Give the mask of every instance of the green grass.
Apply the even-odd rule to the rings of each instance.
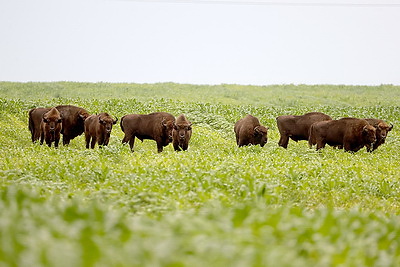
[[[375,87],[355,86],[308,86],[304,85],[256,86],[222,85],[217,86],[164,84],[19,83],[0,82],[0,265],[16,266],[270,266],[396,266],[400,261],[400,135],[398,130],[400,109],[400,87],[387,85]],[[73,140],[70,146],[56,149],[31,143],[27,123],[27,112],[31,107],[71,104],[83,107],[92,113],[105,111],[119,118],[126,114],[165,111],[177,116],[183,112],[193,124],[193,135],[188,151],[176,153],[170,145],[159,155],[154,141],[136,141],[136,153],[130,153],[129,146],[121,144],[123,134],[117,123],[113,130],[109,146],[102,149],[86,150],[82,136]],[[353,154],[328,147],[319,152],[309,149],[306,142],[289,142],[288,150],[278,147],[279,134],[275,122],[276,115],[301,114],[311,111],[322,111],[336,118],[347,116],[380,118],[395,124],[385,144],[371,154],[363,150]],[[258,146],[238,148],[235,143],[233,124],[248,113],[257,116],[263,124],[269,127],[269,140],[264,149]]]

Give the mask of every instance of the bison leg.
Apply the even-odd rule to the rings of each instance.
[[[106,146],[107,146],[109,142],[109,136],[108,136],[106,137],[105,138],[103,143],[105,147]]]
[[[46,144],[50,147],[51,147],[52,141],[52,139],[50,137],[46,136],[45,139]]]
[[[45,133],[41,132],[40,137],[40,144],[42,145],[44,141],[44,134]]]
[[[59,144],[60,136],[59,132],[58,134],[56,134],[55,138],[54,142],[55,140],[55,147],[58,148]]]
[[[134,152],[134,148],[135,136],[132,136],[129,140],[129,145],[132,152]]]
[[[94,149],[97,139],[94,135],[92,138],[91,144],[91,148]]]
[[[181,147],[180,149],[178,142],[173,142],[173,146],[175,151],[181,151]]]
[[[89,149],[89,146],[91,137],[88,133],[87,135],[85,135],[86,148]]]
[[[317,151],[325,147],[326,143],[324,140],[320,139],[316,141],[317,147],[316,145],[316,149]]]
[[[99,147],[101,147],[105,145],[105,143],[104,145],[105,141],[103,137],[99,137],[98,139],[98,143]]]
[[[188,144],[184,144],[182,147],[182,150],[185,151],[188,149]]]
[[[70,137],[64,134],[63,137],[63,145],[69,145],[70,141]]]
[[[280,139],[278,143],[278,145],[286,149],[288,145],[289,140],[289,136],[285,135],[281,135]]]
[[[163,146],[161,142],[157,142],[157,147],[158,153],[161,153],[163,150]]]

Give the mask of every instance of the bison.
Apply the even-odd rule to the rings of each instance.
[[[63,144],[68,145],[72,139],[80,135],[84,132],[84,120],[90,115],[85,109],[75,106],[71,105],[60,105],[55,107],[60,113],[63,118],[62,123],[62,127],[61,134],[63,134]],[[51,108],[37,108],[29,110],[29,130],[31,131],[31,135],[32,143],[39,139],[40,133],[40,124],[44,113],[48,112]]]
[[[55,108],[51,108],[49,111],[43,114],[41,123],[40,124],[40,144],[44,144],[43,143],[44,140],[48,146],[51,147],[51,145],[54,141],[54,145],[57,149],[59,142],[60,138],[60,134],[62,127],[62,118],[59,111]]]
[[[97,115],[92,115],[87,118],[84,123],[85,132],[86,148],[89,148],[89,143],[92,150],[95,146],[96,142],[97,142],[99,146],[108,146],[109,140],[113,125],[118,121],[117,117],[115,120],[107,113],[101,113]],[[91,145],[90,143],[91,140]]]
[[[315,122],[333,120],[330,116],[320,112],[310,112],[312,113],[307,113],[303,115],[290,115],[280,116],[276,118],[277,124],[280,134],[280,139],[278,145],[284,147],[282,148],[287,148],[290,137],[294,141],[305,140],[309,140],[309,130],[311,125]]]
[[[177,117],[173,127],[172,134],[173,144],[175,151],[181,151],[181,149],[185,151],[188,149],[188,145],[192,134],[192,126],[191,128],[192,123],[186,119],[186,118],[182,113],[181,115]]]
[[[156,141],[157,147],[159,153],[163,151],[163,147],[167,146],[172,140],[172,132],[175,120],[174,116],[168,113],[164,112],[157,112],[149,114],[132,114],[126,115],[121,118],[120,123],[121,128],[125,135],[121,143],[127,143],[128,141],[132,152],[134,151],[134,145],[135,137],[142,141],[145,139],[148,139]]]
[[[366,145],[367,149],[367,151],[371,152],[375,150],[381,145],[385,143],[385,140],[389,131],[391,131],[393,127],[393,124],[388,125],[387,123],[382,120],[378,119],[365,119],[366,121],[376,129],[376,141],[373,143],[372,148],[370,145]]]
[[[259,144],[262,148],[267,142],[267,137],[268,127],[261,126],[258,118],[251,115],[247,115],[247,116],[243,118],[236,122],[234,126],[234,130],[236,137],[236,142],[239,147],[247,145],[257,145]]]
[[[318,150],[325,147],[325,144],[336,147],[343,147],[345,151],[352,152],[356,152],[365,146],[372,145],[376,140],[376,131],[374,127],[369,124],[366,120],[354,118],[343,118],[338,120],[324,121],[314,123],[310,128],[309,141],[309,146],[311,147],[316,144],[316,149]]]
[[[34,142],[40,139],[41,133],[41,124],[43,119],[43,115],[48,112],[52,108],[35,108],[30,110],[28,114],[29,120],[29,129],[31,133],[31,138],[32,142]]]

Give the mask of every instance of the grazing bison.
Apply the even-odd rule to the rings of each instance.
[[[61,105],[56,107],[56,108],[60,113],[63,118],[62,123],[62,128],[61,132],[63,135],[63,144],[68,145],[72,139],[80,135],[84,132],[84,120],[90,115],[85,109],[78,107],[70,105]],[[32,143],[39,139],[40,133],[40,124],[44,113],[48,112],[51,108],[37,108],[29,110],[29,129],[31,132]]]
[[[288,144],[290,138],[295,141],[304,140],[308,140],[309,136],[309,130],[311,125],[315,122],[333,120],[330,116],[320,112],[310,112],[312,113],[307,113],[303,115],[290,115],[280,116],[276,118],[277,124],[280,134],[280,139],[278,145],[287,148]]]
[[[267,142],[267,134],[268,128],[260,125],[259,119],[251,115],[247,115],[247,116],[241,119],[235,123],[234,130],[236,137],[236,142],[239,147],[247,145],[257,145],[259,144],[262,148]]]
[[[51,147],[51,145],[54,141],[54,145],[57,149],[59,142],[60,138],[60,134],[62,127],[62,118],[59,111],[55,108],[51,108],[49,111],[43,114],[42,119],[40,126],[40,144],[44,144],[43,143],[44,140],[48,146]]]
[[[376,131],[374,127],[369,124],[366,120],[354,118],[343,118],[338,120],[324,121],[314,123],[310,128],[309,144],[311,148],[315,144],[317,145],[316,149],[318,150],[325,147],[326,144],[337,147],[343,147],[347,151],[356,152],[365,146],[373,144],[376,140]]]
[[[188,149],[188,145],[192,134],[192,126],[191,128],[192,123],[186,119],[186,117],[182,114],[178,116],[174,124],[173,131],[172,129],[172,134],[173,144],[175,151],[181,151],[181,149],[185,151]]]
[[[376,140],[372,146],[372,148],[370,145],[366,145],[367,149],[367,151],[371,152],[378,148],[381,145],[385,143],[385,140],[389,131],[391,131],[393,127],[393,124],[388,125],[387,123],[382,120],[378,119],[365,119],[366,121],[376,129]]]
[[[126,115],[121,118],[120,123],[121,128],[125,135],[122,141],[124,143],[129,142],[130,147],[133,153],[135,137],[142,141],[145,139],[156,140],[158,152],[162,152],[164,147],[168,145],[172,140],[172,132],[175,120],[174,116],[168,113],[164,112],[156,112],[149,114],[132,114]]]
[[[87,118],[84,123],[85,132],[86,148],[89,148],[89,144],[91,139],[91,148],[93,149],[97,141],[99,146],[108,146],[109,140],[113,125],[118,121],[117,117],[115,120],[107,113],[102,113],[98,115],[92,115]]]

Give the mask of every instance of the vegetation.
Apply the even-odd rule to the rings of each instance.
[[[0,265],[19,266],[314,266],[396,266],[400,261],[400,133],[398,129],[400,115],[400,87],[388,85],[374,87],[360,86],[323,86],[289,85],[267,86],[154,84],[66,83],[22,83],[0,82]],[[171,144],[158,154],[154,140],[136,141],[134,154],[121,142],[123,134],[118,124],[113,128],[109,146],[87,150],[82,136],[72,140],[71,144],[54,149],[31,142],[28,127],[27,113],[30,108],[59,105],[70,104],[83,107],[92,113],[106,112],[119,118],[126,114],[165,111],[177,116],[183,112],[193,124],[193,133],[188,152],[174,152]],[[384,144],[371,154],[364,149],[354,154],[328,147],[318,152],[308,148],[306,141],[290,142],[287,150],[277,146],[279,138],[275,117],[287,114],[302,114],[313,111],[321,111],[335,118],[348,116],[381,118],[395,125]],[[237,148],[232,125],[248,113],[259,118],[261,123],[269,127],[269,140],[265,147],[254,146]]]

